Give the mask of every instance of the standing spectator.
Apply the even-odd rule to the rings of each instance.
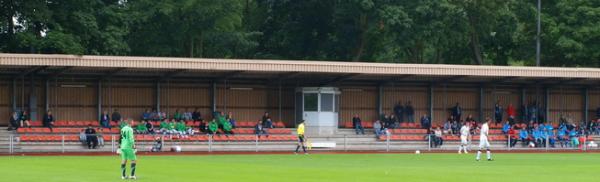
[[[113,122],[117,122],[117,123],[121,121],[122,119],[121,114],[117,111],[119,110],[115,109],[114,110],[111,116],[111,121]]]
[[[256,125],[255,124],[254,131],[255,133],[258,137],[259,138],[263,135],[264,135],[268,138],[269,136],[267,130],[263,127],[262,120],[259,120]]]
[[[405,113],[403,113],[405,109],[402,105],[403,104],[399,101],[394,107],[393,110],[395,115],[398,120],[398,122],[403,122],[403,114]]]
[[[537,106],[536,101],[535,101],[531,103],[529,107],[529,116],[530,120],[536,123],[538,122],[538,110]]]
[[[192,114],[192,120],[195,121],[203,121],[202,115],[201,114],[197,108],[196,108],[194,112]]]
[[[268,112],[265,112],[261,119],[264,127],[267,128],[273,128],[273,124],[271,120],[271,117],[270,117]]]
[[[514,125],[515,123],[515,116],[516,114],[515,109],[512,104],[511,102],[507,107],[506,111],[508,116],[508,120],[510,125]]]
[[[20,122],[20,118],[18,114],[18,113],[13,111],[13,112],[9,120],[9,122],[10,126],[9,126],[8,130],[18,130],[19,126],[20,128],[19,120]]]
[[[26,126],[30,128],[31,128],[30,119],[28,112],[25,110],[21,112],[20,119],[20,127],[24,127]]]
[[[358,114],[354,114],[356,115],[352,118],[353,128],[354,128],[357,135],[360,133],[365,134],[364,132],[364,128],[362,127],[362,123],[361,119]]]
[[[107,111],[105,109],[102,114],[100,118],[100,125],[104,128],[111,128],[110,123],[110,119]]]
[[[380,138],[379,137],[382,133],[383,127],[380,121],[378,120],[376,120],[373,124],[374,134],[375,132],[376,138]]]
[[[596,112],[596,118],[600,118],[600,107],[597,107]]]
[[[147,121],[151,120],[152,114],[150,110],[151,109],[146,109],[144,113],[143,113],[141,118],[143,119],[141,120]]]
[[[87,125],[89,126],[85,129],[86,138],[86,142],[88,149],[94,149],[96,148],[98,144],[98,140],[96,135],[96,131],[91,125]]]
[[[501,104],[500,105],[500,101],[497,101],[495,105],[494,113],[496,124],[498,124],[502,122],[503,118],[503,108]]]
[[[405,109],[407,117],[408,122],[413,123],[415,122],[414,115],[415,114],[414,107],[412,105],[411,101],[408,101],[405,107]]]
[[[545,123],[546,121],[546,115],[545,117],[546,111],[544,106],[540,104],[537,110],[538,115],[537,119],[538,117],[538,123]]]
[[[43,126],[49,128],[53,133],[53,128],[55,120],[53,116],[51,111],[49,110],[48,110],[43,117]]]
[[[236,127],[236,121],[233,117],[232,112],[228,112],[226,119],[230,124],[233,129],[237,128]]]
[[[431,128],[431,121],[430,117],[427,116],[427,114],[423,114],[423,115],[420,120],[421,124],[421,126],[423,129],[427,129],[428,131],[429,132]]]
[[[522,106],[521,104],[521,108],[520,112],[522,113],[520,113],[522,117],[521,119],[522,122],[526,122],[530,120],[529,115],[529,109],[528,107],[524,102]]]
[[[461,120],[462,110],[462,109],[459,103],[457,102],[455,106],[452,109],[452,115],[454,118],[455,119],[459,121]]]

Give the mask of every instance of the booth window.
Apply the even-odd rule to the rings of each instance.
[[[324,112],[333,112],[334,110],[333,104],[334,98],[334,94],[323,93],[322,95],[321,93],[321,111]]]
[[[305,111],[313,112],[317,112],[318,110],[318,94],[316,93],[305,93],[304,96],[304,111],[307,112]]]

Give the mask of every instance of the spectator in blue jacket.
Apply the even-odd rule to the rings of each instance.
[[[552,126],[552,125],[548,124],[550,125],[546,125],[545,134],[549,142],[548,142],[550,146],[550,147],[554,148],[555,146],[556,139],[555,137],[554,130]]]
[[[579,144],[579,138],[578,133],[576,129],[571,129],[573,130],[569,131],[569,136],[571,143],[570,143],[573,148],[577,147]]]
[[[429,132],[431,128],[431,121],[429,117],[425,114],[421,117],[420,122],[421,122],[421,126],[423,129],[427,129],[428,131]]]
[[[527,146],[528,145],[530,141],[529,136],[529,134],[526,128],[527,127],[523,127],[519,132],[519,136],[523,146]]]
[[[567,134],[567,130],[565,125],[564,125],[560,127],[559,128],[557,132],[557,138],[562,148],[563,147],[569,147],[569,136]]]
[[[354,114],[356,115],[352,118],[353,128],[354,128],[357,135],[361,133],[364,135],[365,134],[364,132],[364,128],[363,128],[361,119],[358,114]]]
[[[543,138],[542,133],[544,132],[540,131],[539,126],[536,126],[534,130],[533,129],[533,133],[532,135],[534,139],[536,147],[540,147],[543,146],[544,141]]]
[[[502,132],[505,134],[507,134],[511,127],[510,123],[508,121],[503,125]]]

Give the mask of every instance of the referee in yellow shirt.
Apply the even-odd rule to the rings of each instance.
[[[297,129],[298,139],[298,143],[297,147],[295,151],[295,153],[296,155],[300,148],[301,146],[305,154],[309,154],[306,151],[305,138],[304,134],[305,130],[304,120],[302,120],[298,126]]]

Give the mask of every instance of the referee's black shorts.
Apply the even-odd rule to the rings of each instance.
[[[298,135],[298,140],[300,143],[304,143],[305,140],[304,135]]]

